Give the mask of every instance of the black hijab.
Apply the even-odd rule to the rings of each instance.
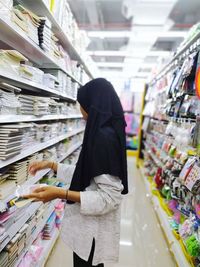
[[[95,177],[103,174],[107,174],[119,177],[122,181],[124,188],[122,194],[128,194],[127,171],[126,146],[125,131],[125,123],[123,111],[120,101],[111,83],[102,78],[98,78],[91,81],[79,89],[77,99],[83,109],[88,113],[88,117],[84,136],[82,148],[75,170],[70,187],[70,190],[79,191],[84,191],[90,184],[91,180]]]

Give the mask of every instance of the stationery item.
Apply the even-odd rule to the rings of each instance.
[[[0,60],[1,72],[2,72],[10,76],[10,75],[14,75],[18,76],[19,75],[19,71],[20,63],[22,62],[26,62],[29,60],[22,55],[22,54],[15,50],[0,50]]]
[[[28,160],[26,159],[27,160],[22,160],[18,162],[11,165],[10,166],[8,173],[9,175],[8,179],[11,180],[13,180],[17,183],[15,184],[20,184],[26,181],[27,180],[28,172]]]
[[[20,18],[27,27],[26,30],[27,34],[31,40],[35,42],[37,44],[39,44],[38,35],[38,29],[40,25],[40,18],[32,12],[29,10],[25,8],[21,5],[17,5],[14,7],[14,11],[16,15],[20,17]],[[15,12],[18,11],[17,13]]]
[[[19,197],[21,198],[16,198],[18,199],[14,200],[14,202],[17,208],[22,208],[34,201],[34,199],[24,199],[23,197]]]
[[[196,164],[198,163],[195,163],[192,168],[188,175],[187,176],[184,182],[184,185],[192,192],[196,194],[199,193],[200,183],[200,167]]]
[[[20,103],[17,97],[14,92],[6,92],[5,90],[1,89],[0,90],[0,114],[17,114],[17,111],[20,106]],[[0,83],[0,88],[3,87]]]
[[[0,198],[1,200],[4,199],[15,192],[16,188],[16,183],[13,181],[5,181],[4,183],[0,184]]]
[[[0,252],[0,266],[5,267],[3,266],[8,266],[8,252],[4,251]]]

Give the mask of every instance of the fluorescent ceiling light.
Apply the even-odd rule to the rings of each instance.
[[[133,49],[133,52],[129,52],[125,50],[121,51],[115,51],[103,50],[101,51],[87,51],[87,54],[90,56],[94,56],[111,57],[126,57],[139,58],[143,58],[147,56],[154,57],[168,57],[170,54],[170,52],[166,51],[149,51],[146,55],[146,50],[145,53],[140,53],[142,52],[137,53],[137,50],[135,54]]]
[[[140,31],[136,32],[138,31],[89,31],[88,33],[88,37],[93,38],[133,38],[140,39],[158,37],[176,38],[180,37],[184,39],[187,33],[186,31],[152,31],[150,30],[145,32]]]
[[[124,66],[124,62],[119,62],[121,63],[117,62],[98,62],[96,63],[98,67],[102,67],[103,69],[103,67],[108,68],[123,68]]]
[[[125,246],[132,246],[134,244],[132,242],[128,241],[126,241],[120,240],[120,245]]]
[[[139,63],[138,62],[133,60],[132,62],[97,62],[96,65],[101,68],[121,68],[126,67],[130,68],[132,66],[133,69],[135,65]],[[141,66],[138,67],[142,68],[150,68],[152,67],[157,63],[153,62],[154,63],[148,62],[150,63],[141,63]]]

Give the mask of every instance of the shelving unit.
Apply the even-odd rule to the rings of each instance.
[[[81,118],[83,117],[79,114],[75,115],[64,115],[58,114],[60,115],[46,115],[42,116],[26,115],[5,115],[2,117],[0,117],[0,124],[7,123],[13,122],[12,123],[28,122],[43,121],[58,120],[75,119]]]
[[[43,169],[45,170],[38,171],[36,175],[33,178],[29,179],[23,184],[24,186],[33,185],[35,184],[40,180],[48,173],[49,173],[51,169]],[[66,153],[56,162],[58,162],[60,163],[76,150],[83,144],[80,142],[78,142],[78,143],[70,147]],[[16,194],[12,193],[14,194],[9,195],[9,197],[8,197],[2,201],[0,201],[1,202],[8,203],[8,202],[16,197]]]
[[[195,35],[189,42],[185,44],[185,46],[181,48],[169,62],[169,63],[162,68],[156,75],[152,80],[150,83],[152,83],[159,79],[170,70],[172,66],[176,65],[178,61],[182,60],[192,52],[196,49],[199,49],[200,47],[200,33],[199,33]]]
[[[2,71],[0,71],[0,81],[3,82],[8,83],[12,85],[31,92],[35,92],[39,93],[42,92],[43,94],[53,96],[61,99],[64,100],[75,102],[76,100],[75,98],[71,98],[73,97],[61,93],[48,87],[46,87],[40,84],[34,83],[36,82],[26,80],[22,78],[15,76],[11,76],[6,73],[2,73]]]
[[[62,92],[37,83],[14,74],[2,68],[0,71],[0,83],[6,83],[23,90],[23,94],[30,94],[46,96],[65,102],[72,104],[76,102],[75,92],[71,92],[73,87],[76,91],[78,87],[82,86],[82,82],[77,78],[76,71],[69,71],[65,65],[64,60],[57,60],[57,58],[40,48],[38,44],[31,40],[26,33],[11,20],[9,16],[3,15],[0,18],[0,32],[3,49],[15,49],[29,59],[32,64],[42,69],[49,69],[60,70],[65,73],[63,83],[65,87]],[[47,17],[52,24],[52,31],[59,40],[59,43],[68,54],[71,60],[75,60],[78,64],[82,65],[82,69],[91,79],[93,76],[83,57],[70,39],[58,23],[51,12],[42,0],[31,1],[19,0],[17,2],[36,14],[43,17]],[[77,135],[84,131],[84,127],[78,126],[82,128],[72,130],[41,143],[37,143],[24,149],[17,155],[6,160],[0,162],[0,168],[2,168],[59,143],[67,139]],[[4,242],[0,244],[0,253],[24,225],[36,212],[43,203],[38,202],[34,202],[23,208],[23,214],[17,211],[15,220],[12,216],[13,223],[6,226],[6,230],[9,236]],[[57,121],[77,119],[82,119],[82,115],[78,114],[64,115],[65,114],[37,116],[31,115],[0,115],[0,125],[9,123]],[[32,234],[30,241],[16,261],[14,266],[17,267],[30,248],[32,244],[44,227],[50,215],[54,210],[56,201],[52,202],[44,213],[36,228]],[[48,241],[44,241],[44,247],[41,258],[37,262],[35,267],[43,267],[52,249],[59,234],[59,230],[55,229],[52,239]],[[76,139],[71,140],[71,145],[68,149],[56,162],[61,162],[79,148],[82,144],[81,137]],[[46,169],[37,172],[35,176],[27,180],[23,185],[28,186],[36,184],[47,174],[52,170]],[[5,199],[0,201],[2,209],[10,207],[10,201],[17,196],[14,192]],[[69,93],[61,93],[65,91]]]
[[[55,201],[53,201],[50,205],[47,210],[44,214],[41,221],[40,222],[37,226],[37,228],[35,229],[31,239],[28,246],[27,246],[21,254],[18,260],[15,265],[15,267],[17,267],[25,255],[30,249],[30,248],[34,241],[37,237],[44,227],[46,223],[46,222],[52,213],[54,211],[57,200]],[[59,233],[57,230],[57,234]],[[57,236],[58,238],[58,235]]]
[[[10,241],[16,234],[21,228],[35,213],[40,206],[42,204],[39,202],[35,202],[37,203],[32,203],[29,207],[24,213],[22,217],[14,223],[12,225],[9,229],[9,239],[6,239],[0,246],[0,253]]]
[[[172,252],[175,259],[179,267],[191,267],[190,263],[189,263],[184,255],[181,247],[178,241],[173,234],[171,228],[170,229],[169,219],[167,216],[167,215],[160,205],[158,198],[152,194],[151,188],[146,176],[145,177],[144,171],[142,167],[140,167],[141,173],[146,189],[147,192],[151,199],[152,205],[153,203],[154,211],[155,211],[158,218],[163,231],[165,233],[165,237],[169,246],[169,250]]]
[[[37,144],[32,147],[30,147],[24,150],[19,154],[9,159],[4,161],[0,161],[0,168],[2,168],[11,164],[28,156],[32,154],[42,150],[57,143],[75,135],[84,131],[84,128],[81,128],[60,136],[54,138],[46,142]]]
[[[32,0],[18,0],[18,2],[30,10],[39,15],[47,17],[51,22],[53,31],[59,40],[65,50],[68,51],[72,59],[76,60],[82,64],[84,68],[84,69],[91,78],[93,77],[92,73],[91,73],[86,64],[85,61],[74,46],[69,38],[57,22],[53,15],[46,5],[42,0],[30,1]]]
[[[47,262],[49,256],[58,238],[60,233],[58,229],[55,229],[52,237],[51,240],[45,240],[43,241],[44,247],[44,249],[42,253],[42,257],[39,260],[34,267],[44,267],[46,262]]]
[[[36,44],[20,29],[14,27],[14,25],[7,19],[1,17],[0,20],[0,34],[3,42],[7,44],[15,49],[20,52],[33,62],[37,64],[41,68],[53,68],[60,69],[66,73],[73,81],[78,83],[80,85],[82,84],[70,73],[62,66],[57,62],[51,56],[46,53]]]

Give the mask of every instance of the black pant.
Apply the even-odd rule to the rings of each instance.
[[[99,264],[95,266],[92,265],[93,255],[94,257],[95,244],[95,240],[93,240],[92,246],[89,258],[87,262],[82,259],[75,253],[73,253],[73,255],[74,267],[104,267],[104,264]]]

